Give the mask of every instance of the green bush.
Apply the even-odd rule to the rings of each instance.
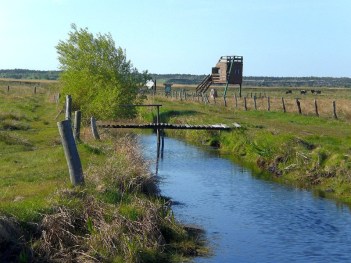
[[[125,51],[120,47],[116,48],[115,43],[110,34],[98,34],[95,36],[86,29],[79,29],[73,24],[67,41],[60,41],[56,47],[59,56],[60,68],[62,72],[60,76],[60,80],[63,86],[63,93],[72,95],[73,107],[80,110],[87,116],[93,115],[100,119],[106,119],[118,117],[131,117],[135,115],[135,108],[125,108],[120,105],[138,103],[138,90],[148,77],[147,71],[141,75],[126,57]]]

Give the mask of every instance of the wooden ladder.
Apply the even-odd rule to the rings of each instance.
[[[212,83],[212,77],[209,73],[209,75],[207,75],[197,87],[196,89],[196,93],[198,94],[205,93],[211,85]]]

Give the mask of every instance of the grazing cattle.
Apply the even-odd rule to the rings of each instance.
[[[311,90],[311,93],[314,94],[316,93],[316,90]]]
[[[316,90],[317,95],[318,94],[321,94],[321,90]]]
[[[286,94],[292,94],[292,90],[288,90],[287,89]]]
[[[300,94],[306,95],[305,94],[307,93],[306,90],[300,90]]]
[[[217,90],[212,88],[210,91],[210,96],[213,100],[214,99],[218,97]]]

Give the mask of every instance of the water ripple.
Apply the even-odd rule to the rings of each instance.
[[[195,262],[248,262],[314,262],[318,263],[327,262],[351,262],[351,254],[349,250],[351,242],[351,218],[349,210],[339,206],[328,200],[314,197],[310,192],[282,186],[253,177],[249,171],[225,159],[218,158],[218,153],[214,154],[173,139],[166,138],[164,158],[159,164],[159,174],[162,179],[161,187],[163,194],[184,205],[177,205],[173,207],[176,217],[187,223],[194,223],[203,227],[207,231],[207,236],[215,250],[215,256],[208,258],[198,258]],[[149,136],[142,136],[141,141],[146,148],[145,155],[151,159],[156,156],[155,147],[155,137]]]

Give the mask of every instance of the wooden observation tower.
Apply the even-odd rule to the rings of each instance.
[[[219,60],[215,67],[212,68],[212,73],[206,76],[201,83],[197,86],[196,91],[198,93],[205,93],[212,84],[226,84],[224,93],[224,97],[226,97],[227,90],[229,84],[234,84],[240,85],[239,91],[239,95],[241,98],[241,91],[243,76],[243,56],[222,56]]]

